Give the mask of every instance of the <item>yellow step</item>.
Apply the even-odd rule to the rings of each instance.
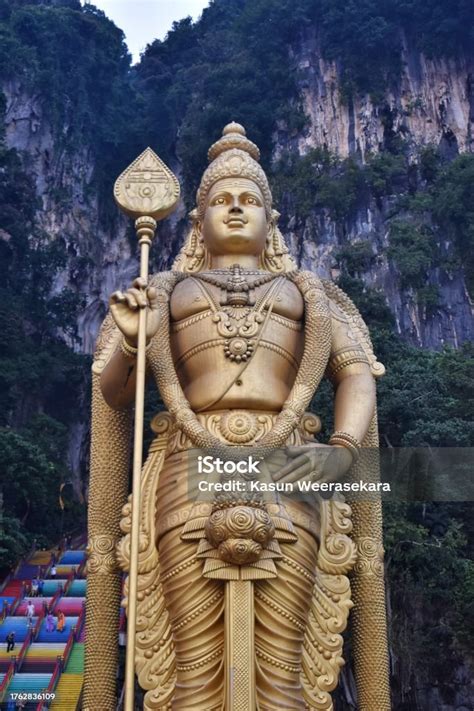
[[[36,551],[29,560],[27,564],[34,565],[39,565],[43,566],[49,563],[51,559],[52,550],[48,550],[44,551]]]
[[[83,680],[83,675],[69,674],[62,673],[55,691],[56,695],[50,707],[51,711],[75,711],[78,703],[82,688]]]

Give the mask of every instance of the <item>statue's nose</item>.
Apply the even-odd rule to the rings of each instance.
[[[241,207],[239,204],[239,200],[237,196],[235,196],[232,201],[231,207],[229,211],[229,212],[234,213],[241,213],[243,212]]]

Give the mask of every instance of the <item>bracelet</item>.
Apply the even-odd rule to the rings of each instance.
[[[126,357],[131,358],[136,358],[139,349],[129,344],[125,338],[126,337],[122,337],[120,344],[120,350]],[[148,351],[151,345],[151,340],[147,345],[145,350]]]
[[[354,461],[358,459],[362,446],[360,442],[353,436],[345,432],[341,431],[335,431],[331,436],[329,440],[329,445],[337,445],[342,446],[349,450],[351,453]]]

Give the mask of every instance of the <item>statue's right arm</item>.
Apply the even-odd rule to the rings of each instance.
[[[136,375],[136,362],[124,354],[119,349],[112,357],[103,370],[100,379],[100,384],[103,396],[107,404],[114,409],[119,410],[124,410],[129,408],[133,404],[135,395]]]
[[[139,312],[141,308],[147,308],[147,344],[158,330],[159,320],[157,296],[156,290],[152,287],[147,288],[145,282],[137,278],[130,289],[123,293],[120,291],[114,292],[110,298],[110,309],[115,322],[122,334],[125,342],[125,348],[119,348],[114,354],[102,372],[100,382],[102,393],[107,404],[114,409],[121,410],[126,409],[133,404],[135,395],[136,373],[136,357],[132,354],[137,345]]]

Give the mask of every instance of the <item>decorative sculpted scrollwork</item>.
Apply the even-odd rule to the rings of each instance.
[[[301,678],[304,690],[304,694],[309,709],[332,711],[333,705],[330,693],[338,683],[340,668],[345,664],[342,656],[343,646],[342,632],[346,629],[348,615],[353,604],[351,600],[350,582],[346,574],[353,567],[357,554],[355,545],[349,536],[352,528],[349,506],[343,502],[332,500],[320,502],[321,523],[320,544],[315,581],[308,623],[305,634]]]
[[[115,537],[108,535],[97,535],[89,539],[86,551],[88,556],[87,565],[88,573],[97,574],[115,572],[117,568],[117,564],[115,556]]]
[[[155,542],[155,520],[156,494],[159,478],[159,474],[164,458],[171,419],[167,413],[162,413],[153,419],[153,428],[157,436],[150,449],[150,453],[142,473],[142,493],[139,553],[136,652],[136,671],[140,685],[145,691],[144,711],[163,711],[168,708],[173,693],[176,680],[176,666],[170,624],[163,596],[158,555]],[[131,500],[123,508],[121,527],[124,534],[117,547],[117,558],[123,570],[128,571],[130,556]],[[127,608],[128,577],[125,584],[125,598],[122,604]]]

